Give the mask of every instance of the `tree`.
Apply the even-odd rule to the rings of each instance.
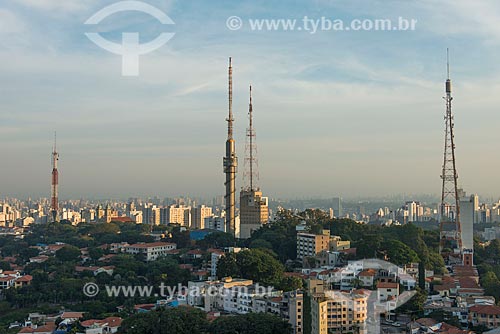
[[[301,278],[297,277],[289,276],[287,276],[282,278],[282,279],[276,287],[278,289],[286,292],[287,291],[291,291],[295,290],[302,289],[303,285],[303,282]]]
[[[481,278],[481,285],[484,287],[486,295],[490,295],[495,297],[496,300],[499,300],[500,296],[500,281],[496,275],[493,271],[487,271]]]
[[[263,239],[256,239],[251,242],[249,246],[251,248],[272,249],[273,248],[272,244],[268,241]]]
[[[235,254],[226,254],[219,260],[217,273],[219,277],[232,276],[249,279],[262,284],[276,286],[281,282],[284,270],[284,266],[269,253],[268,251],[260,249],[251,249],[249,250],[245,250]]]
[[[134,315],[124,320],[118,332],[126,334],[204,334],[208,334],[208,322],[206,319],[206,314],[202,311],[194,308],[186,307],[180,307],[178,308],[160,309],[146,313],[142,313]]]
[[[491,241],[489,245],[485,247],[485,253],[486,257],[494,263],[497,264],[500,262],[500,239],[495,239]]]
[[[219,278],[228,277],[239,276],[240,274],[240,269],[238,264],[237,263],[236,258],[236,254],[232,253],[227,253],[224,255],[218,260],[217,265],[217,275]]]
[[[100,258],[104,255],[104,252],[102,248],[94,247],[92,247],[88,249],[89,255],[90,258],[94,260],[98,260]]]
[[[197,242],[201,247],[208,248],[212,247],[217,248],[227,247],[234,246],[235,244],[235,239],[233,234],[222,232],[215,232],[209,234],[203,239]]]
[[[417,288],[416,293],[410,300],[401,306],[397,309],[398,313],[404,314],[405,313],[411,313],[411,317],[414,319],[417,318],[423,314],[424,304],[427,298],[426,291],[419,288]]]
[[[389,261],[397,265],[402,265],[415,262],[419,262],[420,260],[416,252],[405,244],[400,241],[396,240],[389,240],[382,243],[382,249],[386,250]]]
[[[290,324],[282,319],[274,315],[266,313],[248,313],[248,314],[232,316],[224,316],[215,320],[210,327],[210,333],[217,334],[252,334],[256,333],[263,334],[289,334],[293,332]]]
[[[7,271],[11,269],[9,263],[5,261],[0,261],[0,270]]]
[[[427,269],[429,269],[433,270],[436,275],[440,275],[444,274],[446,270],[445,263],[443,258],[439,253],[431,251],[427,259]]]
[[[60,249],[56,251],[56,258],[61,261],[64,262],[76,261],[79,257],[81,253],[79,249],[79,248],[70,245],[66,245]]]

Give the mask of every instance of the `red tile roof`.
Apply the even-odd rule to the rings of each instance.
[[[31,282],[33,278],[31,275],[26,275],[21,277],[17,279],[16,278],[16,282]]]
[[[394,289],[399,287],[398,283],[384,282],[380,282],[377,284],[377,288],[382,288],[387,289],[387,288],[391,289],[394,288]]]
[[[150,243],[141,243],[133,244],[127,247],[140,248],[147,248],[156,247],[171,246],[175,245],[175,243],[159,242],[154,242]]]
[[[480,314],[495,315],[500,315],[500,308],[499,306],[491,305],[475,305],[469,308],[469,312],[472,312]]]
[[[70,319],[74,318],[79,319],[83,317],[84,313],[85,312],[63,312],[61,316],[61,319]]]
[[[360,272],[358,276],[367,277],[374,277],[376,275],[376,271],[372,269],[367,269]]]

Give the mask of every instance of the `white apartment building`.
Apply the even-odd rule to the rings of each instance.
[[[159,242],[152,243],[140,243],[129,245],[125,247],[125,252],[129,254],[135,255],[139,254],[143,256],[145,261],[154,261],[160,257],[165,256],[172,250],[176,249],[177,245],[175,243]]]

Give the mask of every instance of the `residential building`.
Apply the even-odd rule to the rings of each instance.
[[[168,255],[170,251],[174,250],[178,246],[174,243],[160,242],[155,242],[153,243],[140,243],[129,245],[125,247],[125,252],[129,254],[137,255],[138,254],[142,256],[145,261],[151,261],[155,260],[160,257]]]
[[[311,299],[311,334],[332,334],[350,332],[366,333],[367,305],[367,296],[362,294],[348,293],[332,290],[327,290],[322,293],[314,294]]]
[[[380,282],[377,284],[377,288],[378,300],[381,301],[386,301],[396,299],[399,295],[399,284],[395,282]]]
[[[500,327],[500,306],[492,305],[475,305],[469,308],[469,322],[471,322],[473,326],[478,326],[482,325],[487,327],[491,329],[491,328],[495,328]]]
[[[190,206],[178,205],[173,205],[168,208],[168,219],[169,223],[173,223],[178,224],[181,226],[190,227],[191,225],[191,208]]]
[[[297,259],[302,259],[305,257],[314,257],[322,251],[328,251],[330,248],[330,239],[331,239],[329,230],[323,230],[323,234],[317,234],[307,233],[301,232],[297,233]]]
[[[202,205],[198,207],[193,207],[191,211],[191,228],[194,229],[204,229],[205,227],[205,218],[214,216],[213,215],[211,207],[207,207],[204,205]]]
[[[264,224],[268,224],[269,217],[268,198],[262,196],[262,192],[258,190],[242,190],[240,193],[240,238],[245,239],[250,238],[252,232],[260,228]]]

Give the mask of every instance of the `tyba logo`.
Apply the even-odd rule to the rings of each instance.
[[[122,75],[127,76],[139,76],[139,56],[149,53],[161,47],[169,41],[175,34],[163,32],[155,39],[149,42],[142,44],[139,43],[139,32],[122,32],[122,44],[112,42],[104,38],[98,33],[84,33],[90,40],[100,47],[112,53],[122,56]],[[121,1],[108,6],[100,10],[91,17],[84,23],[87,25],[94,25],[99,24],[102,20],[115,13],[127,11],[137,11],[146,13],[157,19],[160,23],[165,25],[170,24],[175,24],[166,14],[157,8],[146,3],[138,1]]]

